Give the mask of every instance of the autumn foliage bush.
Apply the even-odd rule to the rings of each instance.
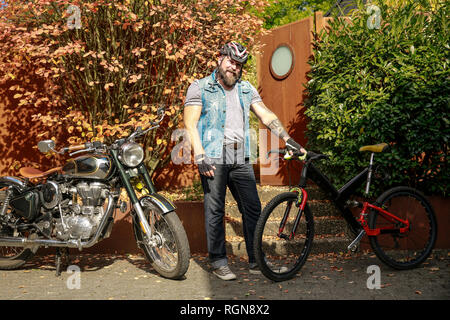
[[[9,89],[19,109],[28,109],[35,113],[34,120],[43,124],[39,137],[56,139],[59,146],[68,143],[61,137],[68,137],[69,144],[77,144],[92,140],[108,141],[118,137],[127,136],[136,126],[149,127],[149,121],[156,119],[156,108],[164,105],[166,116],[160,128],[149,132],[145,138],[146,162],[151,172],[163,166],[170,160],[171,133],[179,126],[186,89],[193,80],[208,75],[216,65],[218,48],[226,41],[234,39],[241,42],[250,48],[255,48],[255,37],[261,29],[262,21],[250,13],[249,8],[264,8],[265,1],[243,0],[175,0],[71,1],[67,0],[49,1],[42,0],[28,1],[9,0],[0,13],[0,85],[11,84]],[[42,87],[32,90],[26,84],[32,81],[43,83]]]

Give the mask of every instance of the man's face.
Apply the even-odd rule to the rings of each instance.
[[[223,56],[219,61],[219,74],[225,86],[230,87],[234,86],[234,85],[239,78],[240,73],[242,69],[242,64],[234,60],[227,56]]]

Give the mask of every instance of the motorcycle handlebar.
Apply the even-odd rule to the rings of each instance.
[[[76,145],[67,147],[64,149],[67,149],[67,151],[73,151],[80,150],[86,148],[86,144],[82,144],[80,145]]]
[[[104,147],[103,143],[99,141],[95,141],[91,142],[86,142],[85,144],[75,145],[70,146],[62,148],[58,153],[63,154],[67,152],[72,152],[70,155],[99,148]]]
[[[85,144],[77,145],[70,146],[62,148],[59,152],[55,150],[52,150],[60,154],[63,154],[67,152],[72,152],[70,155],[87,151],[91,151],[100,148],[105,148],[106,145],[99,141],[94,141],[90,142],[86,142]],[[160,117],[156,122],[150,121],[151,127],[143,131],[141,127],[137,127],[135,131],[131,135],[124,139],[120,139],[115,142],[123,141],[122,142],[136,138],[141,136],[145,134],[149,131],[155,128],[158,128],[160,123],[163,119],[165,115],[164,109],[165,108],[161,107],[157,109],[157,113]]]

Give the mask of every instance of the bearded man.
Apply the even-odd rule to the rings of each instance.
[[[250,149],[249,115],[251,111],[274,133],[286,142],[286,148],[292,152],[307,152],[290,137],[275,114],[266,107],[256,89],[248,81],[241,81],[242,70],[248,58],[248,51],[238,42],[228,42],[221,49],[216,70],[207,77],[193,82],[187,90],[184,113],[184,123],[189,134],[194,153],[194,159],[200,174],[204,195],[205,221],[209,258],[214,274],[222,280],[233,280],[237,277],[229,268],[226,254],[224,221],[226,188],[228,187],[236,201],[243,220],[243,230],[249,262],[249,272],[253,274],[260,272],[255,261],[253,242],[255,228],[261,211],[261,206],[252,165],[249,161]]]

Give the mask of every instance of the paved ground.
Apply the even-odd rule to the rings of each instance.
[[[231,267],[238,276],[237,280],[229,282],[221,281],[211,274],[205,256],[194,255],[191,260],[190,267],[184,279],[176,281],[165,279],[156,274],[142,256],[136,255],[79,254],[71,255],[72,263],[79,272],[71,273],[64,271],[60,277],[55,277],[54,255],[36,256],[20,270],[0,271],[0,300],[7,300],[192,300],[196,301],[213,300],[251,300],[263,303],[270,300],[339,300],[343,299],[382,300],[450,300],[450,251],[440,251],[435,253],[418,269],[403,271],[395,271],[384,265],[371,253],[358,253],[352,256],[331,254],[312,255],[296,277],[290,281],[275,283],[267,279],[262,275],[250,275],[247,270],[247,263],[244,258],[230,257]],[[380,289],[368,289],[367,284],[377,284],[372,280],[374,275],[367,270],[370,265],[378,265],[380,269]]]

